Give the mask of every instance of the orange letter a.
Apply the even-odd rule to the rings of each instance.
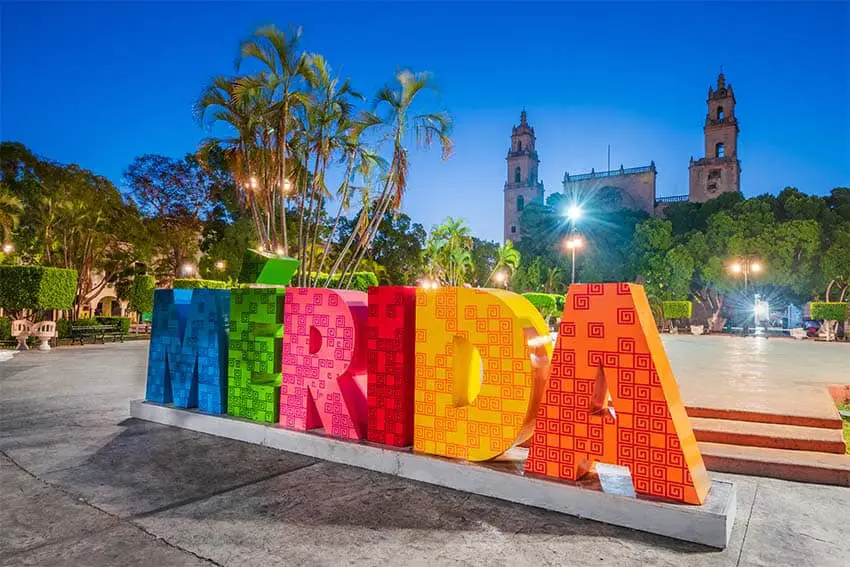
[[[550,375],[540,406],[525,471],[574,481],[585,474],[595,461],[629,467],[636,493],[655,496],[692,504],[702,504],[709,490],[710,482],[675,380],[642,286],[624,283],[605,284],[575,284],[570,287],[552,361]]]

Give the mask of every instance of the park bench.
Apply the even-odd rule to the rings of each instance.
[[[124,332],[120,325],[92,325],[88,326],[71,326],[71,334],[72,344],[77,340],[82,345],[86,339],[91,339],[94,344],[99,340],[105,344],[105,337],[112,337],[114,342],[118,340],[124,343]]]

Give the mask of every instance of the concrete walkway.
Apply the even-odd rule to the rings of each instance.
[[[720,552],[638,532],[461,493],[264,448],[125,418],[129,400],[143,397],[146,342],[61,348],[49,353],[25,352],[0,365],[0,565],[387,565],[696,565],[845,566],[850,556],[850,529],[845,518],[850,507],[850,489],[717,474],[738,484],[738,518],[730,547]]]

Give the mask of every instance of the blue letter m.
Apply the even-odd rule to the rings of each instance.
[[[201,411],[214,414],[226,413],[229,310],[229,290],[211,289],[186,289],[166,290],[155,290],[155,297],[147,377],[146,400],[163,404],[173,403],[175,407],[188,408],[198,407]]]

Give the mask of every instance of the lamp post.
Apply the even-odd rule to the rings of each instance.
[[[218,270],[224,270],[226,266],[225,262],[221,260],[215,262],[215,268]]]
[[[577,249],[582,247],[583,243],[582,239],[578,236],[574,235],[567,240],[565,244],[566,248],[571,251],[571,283],[575,283],[575,268],[576,260],[575,258]]]
[[[733,262],[730,266],[730,271],[734,274],[742,274],[744,283],[744,293],[747,294],[748,284],[749,280],[753,274],[758,274],[763,270],[763,266],[757,258],[749,257],[745,257]]]
[[[499,271],[494,275],[494,279],[497,283],[501,285],[506,289],[507,285],[507,276],[505,272]]]

